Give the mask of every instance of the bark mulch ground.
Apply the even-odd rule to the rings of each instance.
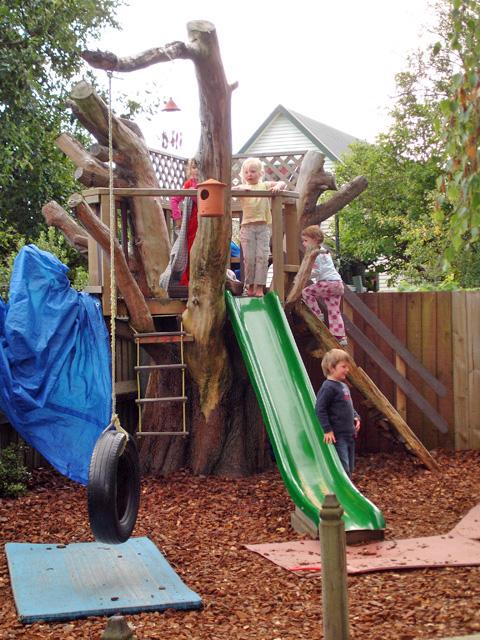
[[[142,504],[134,536],[148,536],[158,547],[185,582],[203,598],[204,609],[192,612],[145,613],[126,617],[139,640],[313,640],[322,638],[321,574],[295,575],[244,549],[245,544],[300,539],[288,525],[292,505],[276,469],[265,474],[235,480],[215,477],[194,477],[183,471],[165,479],[145,479],[142,483]],[[467,567],[373,573],[348,577],[351,636],[356,640],[404,640],[467,635],[480,631],[480,567]],[[480,452],[452,452],[434,451],[442,473],[431,473],[406,454],[378,454],[359,458],[354,480],[361,491],[383,511],[387,522],[386,538],[403,538],[447,533],[480,499]],[[92,541],[87,517],[85,489],[50,471],[40,470],[34,473],[29,493],[17,500],[0,500],[0,524],[3,542],[64,543]],[[103,616],[63,623],[23,625],[17,621],[3,546],[0,561],[0,639],[99,640],[107,622]]]

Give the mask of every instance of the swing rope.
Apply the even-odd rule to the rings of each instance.
[[[112,107],[112,71],[107,71],[108,79],[108,144],[109,166],[109,215],[110,237],[110,322],[111,344],[111,378],[112,390],[111,394],[112,410],[112,414],[110,423],[107,428],[114,427],[120,432],[124,433],[126,437],[125,444],[128,439],[129,435],[127,431],[121,427],[119,418],[116,412],[116,327],[117,305],[117,292],[114,260],[116,224],[116,217],[114,196],[113,189],[113,137],[112,132],[113,128]]]

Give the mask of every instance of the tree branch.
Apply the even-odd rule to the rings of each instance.
[[[289,293],[285,303],[285,311],[289,311],[294,304],[301,299],[302,292],[305,287],[307,282],[310,278],[311,273],[314,262],[320,251],[320,248],[313,248],[306,251]]]
[[[167,62],[176,59],[187,59],[192,58],[192,54],[184,42],[176,41],[165,45],[164,47],[152,48],[145,51],[135,56],[127,57],[118,57],[112,52],[96,50],[86,50],[81,53],[81,57],[92,67],[99,69],[122,72],[130,72],[145,68],[158,63]]]
[[[368,187],[368,180],[361,175],[345,185],[325,203],[317,204],[318,199],[322,193],[328,190],[338,191],[334,175],[324,171],[324,155],[317,151],[310,150],[306,153],[302,162],[296,188],[300,195],[296,205],[300,231],[310,225],[319,224],[336,213],[347,205]]]
[[[310,216],[305,217],[306,227],[310,224],[319,224],[333,215],[342,209],[364,191],[368,186],[368,180],[363,176],[358,176],[348,183],[342,186],[341,189],[326,202],[317,206],[314,213]]]
[[[114,243],[114,256],[115,270],[118,287],[125,301],[133,325],[137,332],[143,333],[155,331],[153,320],[143,295],[137,283],[130,272],[121,247],[116,237]],[[69,206],[74,207],[78,218],[90,234],[100,245],[108,257],[110,252],[110,235],[108,227],[102,223],[87,203],[81,194],[73,194],[69,200]]]
[[[165,297],[165,292],[159,287],[159,278],[168,263],[170,255],[170,243],[167,226],[160,199],[155,197],[136,197],[131,200],[132,225],[135,233],[134,241],[139,250],[139,255],[148,284],[149,296]],[[127,186],[158,187],[158,182],[148,149],[143,138],[139,137],[134,127],[129,126],[121,119],[112,114],[112,144],[117,160],[125,159],[125,164],[118,164],[115,169],[115,179],[114,186]],[[95,137],[102,147],[108,148],[108,107],[96,93],[93,87],[83,80],[74,86],[70,95],[71,100],[70,105],[76,117]],[[82,152],[91,158],[93,165],[85,166],[86,162],[80,153],[81,146],[77,144],[76,151],[78,158],[86,168],[87,174],[79,176],[85,184],[99,186],[108,186],[108,172],[103,176],[96,170],[104,165],[84,151]],[[90,174],[95,167],[96,178]]]
[[[85,230],[68,215],[63,208],[53,200],[42,207],[42,214],[48,226],[53,226],[61,231],[71,246],[84,256],[88,257],[88,235]]]

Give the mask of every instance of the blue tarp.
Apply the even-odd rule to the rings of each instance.
[[[50,253],[40,250],[33,244],[22,249],[15,260],[7,305],[0,298],[0,409],[25,441],[36,449],[62,474],[82,484],[87,484],[89,463],[96,440],[110,421],[111,409],[110,343],[99,302],[88,294],[78,292],[71,287],[67,276],[68,268]]]

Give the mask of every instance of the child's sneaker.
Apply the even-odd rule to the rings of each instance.
[[[347,347],[348,345],[348,341],[346,337],[345,337],[338,339],[339,344],[343,347]]]

